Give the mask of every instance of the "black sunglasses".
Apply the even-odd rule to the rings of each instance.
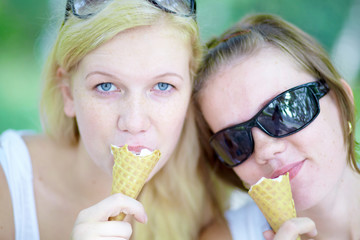
[[[210,139],[210,145],[215,151],[222,163],[229,167],[234,167],[244,162],[250,157],[254,150],[254,142],[251,131],[253,127],[257,127],[270,136],[276,138],[280,138],[288,136],[301,130],[311,123],[318,115],[320,111],[319,99],[329,92],[329,87],[323,79],[318,81],[305,84],[290,89],[276,96],[252,118],[247,121],[224,129],[214,134]]]
[[[63,24],[63,26],[70,15],[71,11],[75,17],[79,18],[84,19],[88,18],[100,11],[105,7],[107,3],[114,1],[112,0],[67,0],[66,6],[65,17]],[[195,0],[147,0],[157,7],[167,12],[180,15],[186,17],[191,17],[190,16],[195,18],[196,12],[196,4]]]

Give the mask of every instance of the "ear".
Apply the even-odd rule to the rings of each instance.
[[[59,67],[56,74],[57,78],[59,81],[60,90],[63,98],[64,110],[65,115],[69,117],[75,117],[74,102],[72,93],[71,89],[69,76],[68,74],[63,68]]]
[[[352,89],[348,83],[343,79],[341,79],[341,82],[346,92],[349,96],[349,97],[351,100],[352,104],[354,104],[354,98]]]

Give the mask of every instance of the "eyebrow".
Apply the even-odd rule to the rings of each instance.
[[[183,77],[180,75],[176,73],[172,72],[165,72],[167,73],[160,74],[153,77],[153,79],[160,78],[168,76],[171,76],[176,77],[183,81],[184,81]],[[107,76],[112,78],[116,78],[117,80],[117,77],[116,76],[105,72],[99,71],[94,71],[89,73],[85,76],[85,80],[86,79],[92,75],[94,75],[98,74]]]
[[[157,79],[155,78],[160,78],[168,76],[173,76],[178,78],[183,81],[184,81],[184,80],[182,76],[176,73],[172,72],[167,72],[159,75],[157,75],[153,78]]]
[[[98,74],[107,76],[112,78],[116,78],[117,77],[113,75],[105,72],[99,71],[94,71],[89,73],[85,76],[85,80],[86,79],[92,75],[94,75]]]

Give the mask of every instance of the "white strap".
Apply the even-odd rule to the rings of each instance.
[[[39,233],[34,195],[32,168],[31,161],[29,153],[25,143],[21,137],[19,132],[12,130],[6,130],[0,137],[0,165],[2,165],[9,186],[13,207],[16,240],[23,240],[27,239],[34,240],[39,240]]]

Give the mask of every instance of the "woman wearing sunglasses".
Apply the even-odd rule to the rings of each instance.
[[[195,17],[195,1],[177,0],[170,1],[140,0],[68,0],[66,10],[66,15],[46,64],[44,73],[45,81],[41,104],[42,120],[46,134],[38,135],[9,131],[2,133],[0,143],[0,239],[70,239],[127,239],[145,240],[152,239],[197,239],[201,226],[205,225],[210,217],[211,196],[206,192],[204,180],[209,181],[200,170],[199,149],[192,110],[187,107],[191,96],[194,75],[201,55],[198,29]],[[128,145],[130,150],[137,153],[144,149],[161,151],[161,158],[151,174],[138,201],[119,194],[109,196],[111,192],[113,157],[110,150],[111,144],[118,146]],[[124,221],[108,221],[109,216],[115,216],[121,212],[128,214]]]
[[[276,234],[269,228],[263,215],[254,203],[250,201],[238,209],[228,211],[224,214],[226,221],[215,223],[204,232],[202,239],[259,239],[294,240],[300,235],[302,239],[314,238],[319,239],[360,239],[360,181],[359,168],[356,162],[354,134],[355,130],[354,107],[352,90],[336,71],[326,54],[314,39],[299,29],[276,16],[259,14],[246,17],[218,38],[208,42],[208,51],[198,73],[194,97],[202,114],[197,117],[203,140],[204,156],[208,158],[215,171],[227,182],[245,191],[262,177],[275,178],[288,172],[298,217],[285,222]]]

